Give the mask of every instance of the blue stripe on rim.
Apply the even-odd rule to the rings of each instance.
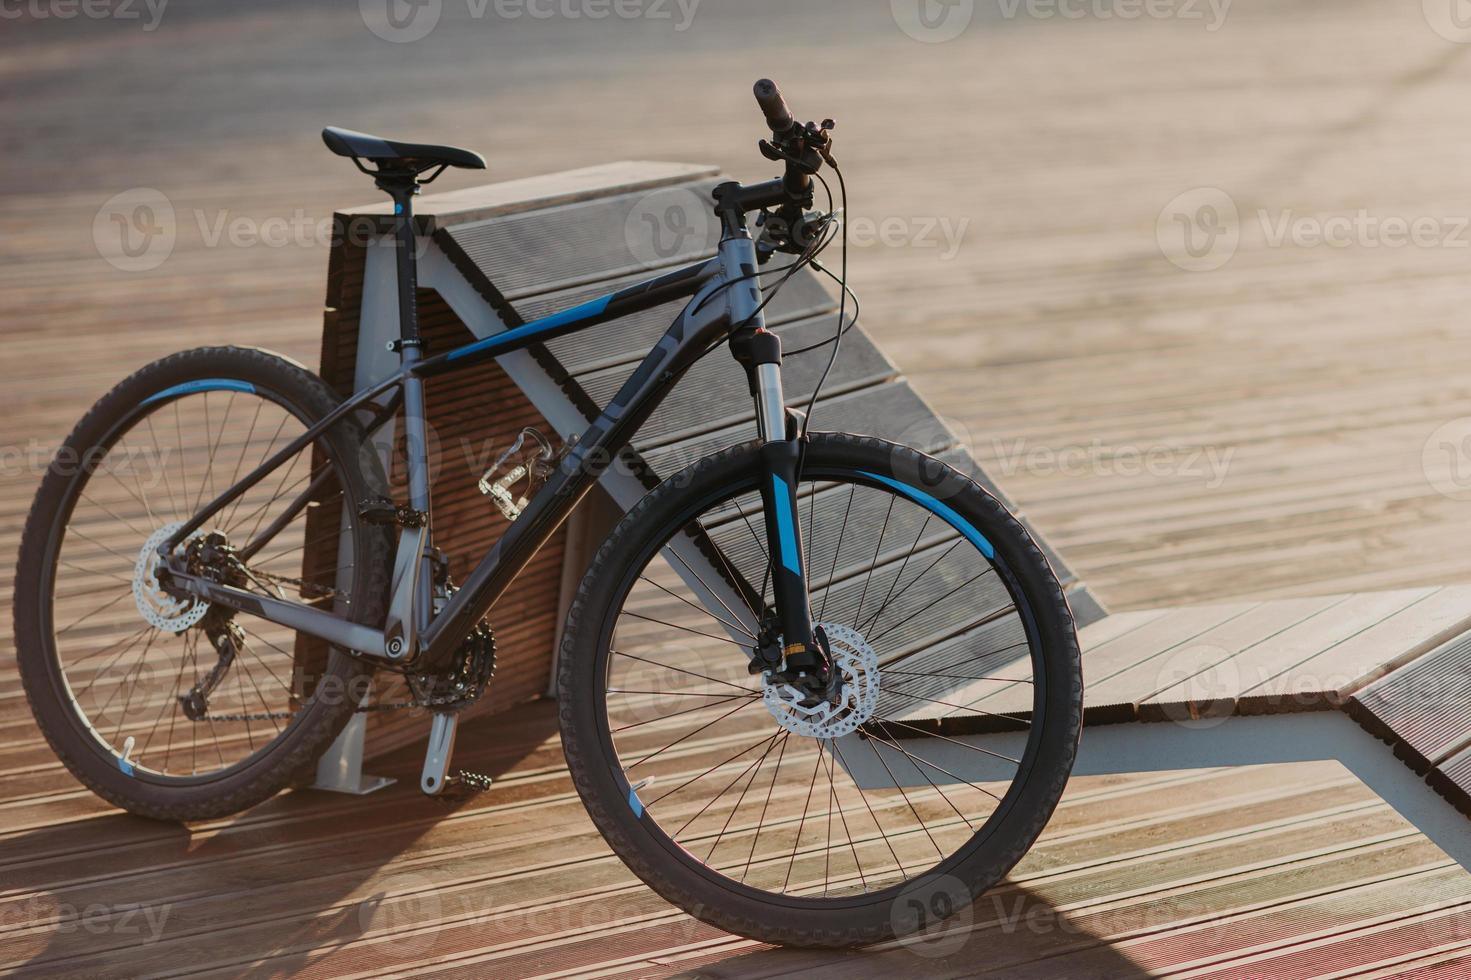
[[[859,470],[860,474],[888,486],[924,507],[943,519],[972,543],[989,559],[994,558],[994,547],[977,529],[946,504],[929,494],[888,477],[866,471]]]
[[[202,379],[178,384],[145,398],[142,404],[148,404],[160,400],[193,393],[217,390],[225,390],[249,393],[255,393],[255,386],[247,382],[231,379]]]

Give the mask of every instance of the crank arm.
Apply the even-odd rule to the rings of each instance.
[[[421,773],[420,789],[424,794],[432,796],[438,795],[446,788],[448,765],[453,752],[458,719],[458,714],[454,712],[436,712],[433,716],[424,763]]]

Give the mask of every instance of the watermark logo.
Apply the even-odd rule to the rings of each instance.
[[[1432,30],[1443,39],[1456,43],[1471,43],[1471,3],[1466,0],[1422,0],[1422,15]]]
[[[133,188],[110,197],[94,215],[92,231],[94,244],[100,256],[117,269],[128,272],[148,271],[161,265],[173,251],[177,233],[174,207],[166,196],[153,188]]]
[[[1112,445],[1096,439],[1090,443],[1059,446],[1031,445],[1023,438],[1008,440],[992,438],[989,449],[997,471],[1003,478],[1025,473],[1032,476],[1101,477],[1128,478],[1146,475],[1158,479],[1198,481],[1207,489],[1216,490],[1226,481],[1236,447],[1169,445]]]
[[[1421,458],[1422,470],[1430,486],[1443,496],[1460,501],[1471,501],[1471,416],[1463,416],[1438,425],[1424,441]]]
[[[1240,670],[1229,650],[1221,646],[1207,643],[1193,643],[1168,654],[1156,673],[1153,690],[1160,692],[1166,717],[1180,726],[1193,729],[1215,728],[1229,718],[1235,699],[1242,689]]]
[[[683,188],[663,188],[641,196],[633,205],[625,219],[623,232],[626,246],[636,261],[647,269],[668,264],[680,256],[689,257],[713,252],[718,244],[718,226],[710,202]]]
[[[1156,220],[1156,239],[1163,256],[1178,268],[1193,272],[1210,271],[1221,268],[1234,256],[1240,240],[1240,221],[1235,202],[1225,191],[1214,187],[1198,187],[1178,195],[1165,205]]]
[[[940,43],[954,39],[962,34],[970,24],[975,12],[975,0],[890,0],[891,14],[896,24],[907,36],[924,43]]]
[[[974,918],[971,895],[964,883],[951,875],[938,875],[921,879],[907,887],[895,898],[890,907],[891,926],[904,947],[917,955],[928,958],[938,958],[955,954],[967,944]]]
[[[1391,250],[1407,248],[1463,249],[1471,246],[1471,214],[1384,214],[1364,208],[1317,213],[1299,211],[1293,208],[1257,208],[1251,216],[1255,222],[1244,220],[1231,196],[1218,187],[1199,187],[1176,196],[1161,210],[1156,223],[1156,238],[1162,254],[1177,267],[1194,272],[1216,270],[1232,259],[1247,227],[1265,248],[1313,248]]]
[[[670,21],[676,34],[689,30],[701,0],[464,0],[466,16],[473,21],[492,19],[499,21],[534,20],[583,20],[600,21],[612,18],[620,20]],[[444,11],[444,0],[359,0],[360,17],[370,31],[381,39],[395,43],[408,43],[421,40],[435,30]]]
[[[382,39],[394,43],[410,43],[427,37],[437,25],[442,14],[443,0],[359,0],[360,16],[370,32]]]
[[[445,918],[437,884],[427,875],[415,872],[401,872],[387,876],[373,895],[359,903],[357,911],[358,924],[362,934],[371,932],[393,937],[388,947],[396,958],[405,959],[427,955],[438,943],[438,926]]]
[[[157,29],[169,0],[0,0],[0,20],[71,20],[78,17],[95,20],[142,21],[141,28],[146,33]]]
[[[1224,25],[1232,0],[997,0],[1001,16],[1009,20],[1021,15],[1040,20],[1060,19],[1069,20],[1174,20],[1203,22],[1206,32],[1213,33]]]
[[[909,248],[923,250],[934,250],[941,261],[949,261],[958,254],[970,223],[970,217],[952,218],[948,216],[918,216],[910,217],[890,215],[880,218],[856,216],[847,222],[847,243],[856,248],[879,246],[890,248]]]

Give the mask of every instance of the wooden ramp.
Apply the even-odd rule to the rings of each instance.
[[[1471,589],[1463,586],[1181,607],[1113,615],[1082,630],[1086,726],[1077,772],[1085,774],[1336,759],[1373,787],[1470,871],[1471,828],[1447,806],[1429,800],[1432,790],[1464,815],[1471,813]],[[1003,722],[1030,717],[1030,685],[1019,683],[1003,688],[954,688],[932,694],[949,706],[912,711],[902,726],[885,725],[886,738],[902,738],[919,764],[880,758],[880,743],[854,735],[846,757],[862,785],[926,785],[955,777],[994,778],[995,756],[977,755],[969,746],[1023,745],[1026,734]],[[1031,676],[1020,659],[1012,668],[1019,682]]]

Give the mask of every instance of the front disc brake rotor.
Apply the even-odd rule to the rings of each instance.
[[[837,738],[851,733],[868,720],[876,710],[880,687],[877,655],[860,633],[846,626],[825,623],[819,624],[826,635],[834,668],[841,675],[842,681],[836,700],[814,699],[810,692],[780,681],[773,681],[768,673],[762,675],[763,703],[781,727],[796,734],[819,739]]]

